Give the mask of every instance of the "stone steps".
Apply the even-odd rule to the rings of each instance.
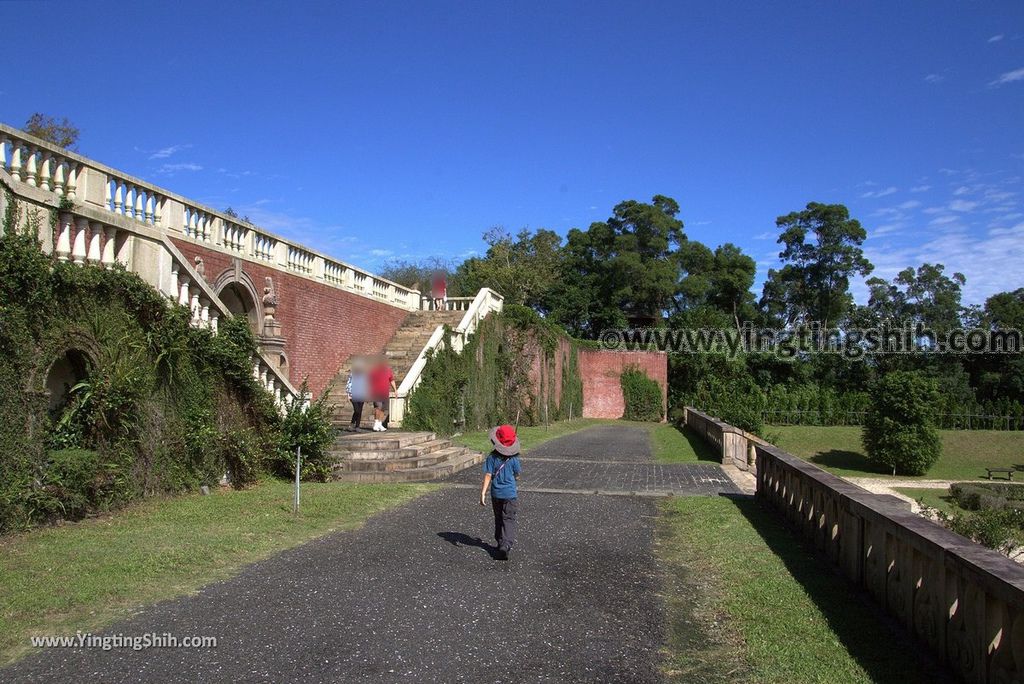
[[[364,483],[381,482],[419,482],[442,478],[483,461],[483,454],[438,438],[432,432],[389,432],[383,433],[360,433],[343,435],[337,438],[331,452],[335,459],[331,476],[333,480]]]
[[[438,325],[447,324],[453,327],[459,323],[466,312],[462,311],[419,311],[410,313],[382,351],[393,371],[396,384],[400,386],[426,345]],[[332,382],[328,395],[332,410],[332,424],[336,427],[344,427],[349,424],[352,416],[352,408],[345,393],[346,384],[349,368],[349,360],[345,361]],[[368,401],[363,408],[362,427],[373,427],[373,409]]]

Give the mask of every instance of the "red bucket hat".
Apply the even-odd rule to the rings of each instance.
[[[520,444],[514,427],[506,424],[494,428],[490,433],[490,440],[498,453],[504,456],[513,456],[519,454],[520,450]]]

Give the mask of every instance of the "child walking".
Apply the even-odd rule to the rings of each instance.
[[[487,489],[490,489],[495,528],[494,534],[498,547],[498,559],[509,560],[510,551],[515,542],[517,527],[517,515],[518,507],[516,482],[521,472],[519,455],[520,445],[515,429],[509,425],[501,425],[491,430],[490,437],[494,449],[487,457],[483,465],[484,476],[480,496],[480,506],[486,506]]]

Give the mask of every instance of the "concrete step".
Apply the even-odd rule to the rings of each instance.
[[[482,462],[484,458],[483,454],[462,448],[461,453],[455,453],[444,460],[430,466],[388,471],[375,470],[355,471],[343,471],[335,470],[332,474],[332,479],[340,481],[370,483],[393,482],[423,482],[443,478],[467,468]]]
[[[374,461],[397,460],[421,456],[445,449],[451,446],[450,441],[442,439],[435,439],[414,444],[396,449],[356,448],[331,448],[330,453],[340,459],[359,461]]]
[[[344,459],[338,460],[334,466],[334,472],[394,472],[434,466],[462,455],[464,448],[451,446],[449,442],[448,447],[426,454],[417,454],[397,459],[379,460],[366,460]]]
[[[355,433],[342,435],[335,440],[334,449],[340,451],[383,451],[400,449],[435,440],[437,436],[430,432],[409,432],[390,431],[383,433],[376,432],[366,433]]]

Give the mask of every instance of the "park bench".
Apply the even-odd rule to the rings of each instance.
[[[985,468],[988,474],[988,479],[991,480],[993,479],[993,474],[998,473],[1006,473],[1006,479],[1012,481],[1013,473],[1014,469],[1010,468]]]

